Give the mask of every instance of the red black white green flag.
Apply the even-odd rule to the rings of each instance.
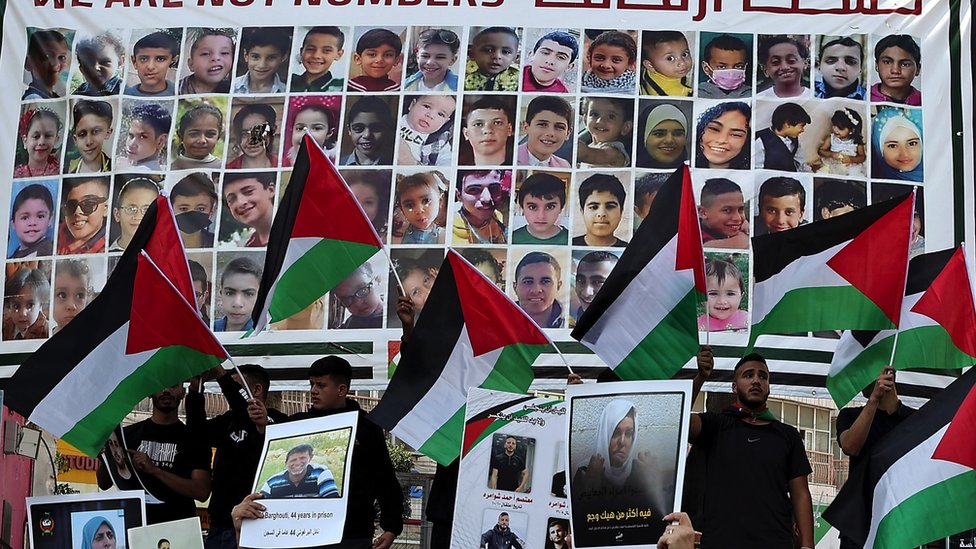
[[[696,306],[704,299],[705,283],[701,235],[688,166],[681,166],[658,191],[647,216],[599,292],[577,322],[571,336],[594,351],[623,379],[669,379],[699,350]]]
[[[257,335],[269,325],[298,313],[326,294],[382,248],[382,242],[357,200],[332,163],[307,133],[302,142],[289,183],[284,193],[273,223],[268,244],[263,275],[253,311],[254,330],[250,335]]]
[[[440,464],[447,465],[459,456],[463,434],[465,405],[469,388],[476,387],[512,393],[525,393],[534,378],[532,364],[539,355],[551,346],[551,340],[513,301],[479,271],[453,250],[449,250],[441,266],[411,337],[401,348],[398,365],[383,398],[370,414],[371,419]]]
[[[916,547],[937,539],[976,527],[976,447],[976,388],[976,368],[971,368],[914,414],[878,442],[864,461],[854,470],[837,497],[824,514],[824,518],[843,534],[867,548],[883,549]]]
[[[215,367],[229,357],[192,304],[192,287],[186,258],[167,197],[161,196],[149,209],[100,295],[25,361],[10,380],[4,403],[57,437],[65,440],[89,456],[96,456],[113,430],[139,401],[154,393]]]
[[[871,331],[849,331],[844,333],[834,353],[826,383],[828,389],[838,406],[843,406],[861,390],[877,377],[883,367],[890,363],[897,369],[919,368],[940,369],[954,369],[973,365],[976,361],[976,308],[963,249],[959,248],[924,254],[913,258],[909,265],[908,278],[896,343],[895,330]],[[896,352],[892,361],[892,346]]]
[[[836,217],[784,231],[753,238],[754,278],[752,324],[747,353],[751,350],[761,334],[855,329],[866,330],[894,329],[898,326],[906,281],[913,214],[914,192]]]

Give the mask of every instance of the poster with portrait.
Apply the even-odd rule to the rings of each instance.
[[[348,481],[351,469],[351,459],[357,428],[358,412],[348,412],[282,424],[268,425],[262,453],[252,491],[262,493],[261,504],[266,507],[265,518],[243,521],[240,542],[242,546],[257,548],[294,548],[332,544],[341,541],[349,492]]]
[[[680,508],[689,424],[692,388],[690,381],[639,381],[568,386],[566,393],[568,407],[567,436],[567,475],[574,546],[578,548],[655,546],[665,527],[664,516]]]
[[[128,531],[130,549],[204,549],[199,516],[185,519],[146,526],[137,528],[133,528]]]
[[[120,424],[111,434],[101,455],[103,464],[112,480],[113,484],[121,490],[146,490],[133,464],[125,442],[122,426]]]
[[[131,528],[143,526],[145,519],[145,500],[143,491],[116,491],[118,492],[29,497],[26,501],[27,505],[28,536],[31,549],[62,549],[66,547],[113,547],[117,549],[131,547],[126,532]]]
[[[565,492],[565,463],[564,459],[566,406],[562,400],[471,388],[465,412],[465,424],[452,535],[452,547],[485,547],[514,546],[515,540],[524,549],[569,549],[569,508]]]

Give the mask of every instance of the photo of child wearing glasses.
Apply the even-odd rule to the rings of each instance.
[[[332,290],[330,302],[330,328],[347,329],[381,328],[383,320],[384,298],[381,292],[384,287],[381,275],[386,268],[368,261],[360,266],[342,282]],[[380,262],[383,258],[373,258],[372,262]]]
[[[115,181],[117,194],[113,202],[112,215],[113,220],[110,232],[110,242],[109,251],[124,251],[142,220],[150,205],[155,201],[159,194],[159,185],[155,180],[145,176],[118,176]]]
[[[65,178],[61,194],[64,198],[61,207],[62,218],[57,237],[57,254],[62,255],[97,253],[105,251],[106,241],[105,224],[108,208],[109,181],[107,177],[90,177],[86,178]]]

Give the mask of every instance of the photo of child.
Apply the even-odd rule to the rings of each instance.
[[[453,244],[503,244],[508,242],[506,222],[512,183],[512,174],[510,170],[488,169],[484,170],[458,170],[458,181],[455,194],[455,204],[459,208],[453,218]]]
[[[810,172],[811,168],[805,158],[805,153],[802,149],[799,137],[806,130],[806,126],[811,123],[811,117],[801,105],[791,102],[786,102],[776,106],[772,113],[770,126],[756,131],[754,161],[757,168],[794,172]]]
[[[72,80],[73,94],[91,97],[99,97],[119,94],[123,85],[121,75],[124,68],[125,58],[125,47],[119,31],[106,31],[101,34],[79,38],[75,40],[75,56],[77,63],[77,71]]]
[[[108,211],[109,181],[107,176],[92,177],[64,178],[61,194],[63,200],[61,207],[62,218],[57,237],[57,255],[63,255],[97,253],[105,251],[106,243],[106,219]]]
[[[448,166],[452,165],[452,149],[454,118],[456,99],[453,95],[428,95],[424,96],[408,96],[404,98],[404,110],[399,122],[399,145],[397,157],[399,165]]]
[[[343,140],[341,166],[352,166],[389,165],[393,162],[395,127],[393,112],[396,111],[397,101],[395,97],[390,98],[370,96],[348,98],[345,127],[348,138]]]
[[[863,116],[855,110],[850,108],[845,108],[834,111],[830,119],[830,131],[824,138],[818,150],[819,155],[822,159],[822,164],[817,171],[822,174],[833,174],[837,175],[866,177],[865,163],[866,159]]]
[[[186,248],[212,248],[214,243],[213,221],[217,210],[217,201],[218,197],[215,182],[208,175],[202,172],[195,172],[185,176],[170,189],[170,199],[175,215],[177,225]]]
[[[103,287],[105,279],[105,266],[103,261],[96,261],[80,259],[57,260],[55,267],[54,286],[54,298],[52,316],[54,322],[52,333],[57,333],[75,318],[97,294],[96,288]]]
[[[135,176],[117,176],[115,181],[116,189],[113,201],[109,251],[124,251],[149,208],[159,195],[160,186],[158,181],[142,175]]]
[[[565,226],[566,220],[564,213],[567,197],[569,174],[533,171],[519,171],[521,181],[517,187],[516,198],[519,213],[512,225],[518,225],[524,221],[524,225],[515,229],[512,234],[512,244],[527,245],[564,245],[568,243],[569,229]]]
[[[60,174],[60,162],[64,113],[64,103],[38,105],[26,103],[21,113],[19,123],[19,139],[16,155],[13,177],[18,178],[56,175]]]
[[[65,157],[66,173],[73,174],[110,172],[112,168],[111,156],[105,151],[111,151],[115,105],[109,101],[80,99],[73,102],[72,111],[73,126],[70,133],[72,140],[69,142]]]
[[[344,170],[340,172],[382,241],[386,242],[389,224],[392,171],[388,170]]]
[[[218,254],[218,266],[220,285],[216,306],[216,314],[221,316],[214,321],[213,332],[245,332],[253,328],[252,313],[263,272],[264,257],[262,253],[239,254]]]
[[[656,101],[641,100],[643,107],[638,119],[637,135],[644,139],[637,145],[636,166],[644,168],[676,168],[688,159],[688,130],[691,104],[687,102],[663,103]]]
[[[867,202],[866,197],[866,191],[864,182],[852,180],[841,180],[822,178],[814,178],[814,221],[819,221],[843,215],[865,206]]]
[[[9,341],[31,339],[43,339],[49,336],[48,310],[50,303],[50,262],[28,262],[26,263],[8,263],[6,269],[7,274],[4,289],[4,311],[2,327],[2,340]]]
[[[643,220],[647,217],[658,192],[670,176],[668,173],[656,173],[653,172],[640,174],[635,181],[634,188],[634,233],[636,233],[638,228]]]
[[[878,81],[871,88],[870,98],[872,102],[888,102],[913,106],[921,106],[921,92],[913,84],[920,74],[921,66],[921,53],[917,40],[909,35],[887,35],[878,41],[874,48],[875,68],[878,74]]]
[[[73,32],[67,32],[61,29],[39,29],[28,27],[28,38],[27,53],[24,66],[25,70],[31,77],[22,96],[22,100],[30,100],[59,98],[66,94],[67,71],[71,62],[69,44],[73,36]]]
[[[212,253],[195,253],[193,254],[187,254],[191,278],[195,294],[195,305],[206,325],[210,326],[210,318],[212,287],[210,271],[212,267],[213,259]]]
[[[574,29],[535,29],[545,33],[535,40],[533,49],[527,52],[525,66],[522,71],[522,91],[529,92],[568,93],[576,89],[578,74],[576,61],[579,55],[579,32]],[[530,45],[533,37],[527,34],[525,43]]]
[[[736,101],[720,103],[705,110],[699,117],[696,130],[698,147],[696,153],[695,166],[699,168],[732,169],[746,170],[750,167],[750,150],[749,137],[752,112],[748,103]]]
[[[172,118],[172,104],[140,101],[128,101],[123,104],[123,118],[120,131],[126,137],[119,140],[117,153],[114,165],[117,170],[140,171],[161,171],[167,155],[167,145]]]
[[[399,91],[402,76],[403,48],[402,36],[405,32],[405,27],[396,27],[392,29],[384,28],[374,28],[366,30],[357,40],[350,70],[350,79],[347,86],[347,91],[358,92],[378,92]]]
[[[459,250],[460,254],[490,281],[496,285],[501,291],[505,291],[506,283],[504,275],[506,259],[506,252],[504,249],[478,248],[467,248]]]
[[[292,41],[292,29],[288,27],[252,27],[242,29],[241,40],[241,53],[238,60],[237,72],[238,76],[233,82],[232,89],[234,94],[277,93],[284,93],[286,89],[284,79],[288,73],[289,48]]]
[[[916,109],[889,107],[882,107],[876,110],[872,127],[872,164],[871,177],[879,178],[923,182],[922,109]]]
[[[620,234],[630,235],[629,229],[624,222],[626,210],[626,189],[620,177],[627,177],[623,174],[596,173],[588,176],[579,184],[578,195],[581,218],[577,218],[576,227],[584,229],[584,233],[572,239],[572,246],[625,247],[628,242],[619,238],[615,233],[619,230]]]
[[[385,299],[383,276],[388,270],[383,254],[379,253],[359,267],[330,292],[330,312],[329,329],[358,329],[381,328],[383,324],[384,303]]]
[[[224,122],[227,99],[219,97],[213,97],[206,100],[194,100],[180,99],[178,107],[178,121],[172,145],[174,152],[174,157],[170,165],[172,170],[195,169],[215,169],[220,167],[223,154]]]
[[[820,36],[821,45],[818,57],[818,79],[814,82],[815,96],[821,98],[841,97],[862,100],[866,98],[867,90],[862,83],[864,78],[863,67],[864,37],[860,35],[839,37]]]
[[[522,135],[524,142],[517,147],[517,161],[519,165],[538,167],[571,168],[570,161],[555,154],[563,147],[573,130],[573,109],[567,101],[558,96],[536,96],[528,105],[522,123]],[[570,147],[569,155],[571,159],[572,151]]]
[[[187,32],[187,49],[182,57],[186,60],[185,75],[180,82],[179,91],[180,95],[197,94],[229,93],[231,86],[231,75],[234,65],[236,30],[229,28],[189,28]]]
[[[755,235],[769,234],[789,230],[809,222],[805,217],[807,191],[799,180],[792,177],[775,176],[769,178],[761,184],[758,196],[758,214],[755,220]]]
[[[781,98],[800,97],[812,97],[812,92],[809,86],[810,51],[808,35],[759,35],[757,78],[758,97],[777,97]]]
[[[520,37],[520,30],[512,27],[495,26],[493,27],[473,27],[470,31],[472,38],[468,48],[468,61],[466,62],[464,87],[465,91],[518,91],[520,72],[518,64]]]
[[[182,29],[154,29],[136,39],[137,34],[132,35],[135,42],[132,49],[131,62],[133,70],[129,72],[128,85],[124,91],[125,95],[143,97],[173,96],[175,92],[175,83],[176,69],[179,63],[180,43],[182,39]]]
[[[747,249],[749,245],[749,225],[747,220],[745,200],[740,185],[728,178],[712,178],[706,180],[701,191],[698,211],[703,245],[708,248],[722,248]]]
[[[290,87],[292,92],[334,92],[343,91],[345,82],[343,78],[333,76],[331,70],[335,62],[341,59],[344,53],[345,32],[337,26],[316,26],[307,29],[301,43],[296,65],[296,72],[291,76]]]
[[[460,141],[458,164],[466,166],[485,166],[508,165],[512,164],[514,149],[514,126],[516,97],[493,95],[465,95],[461,128],[464,139]]]
[[[237,152],[237,156],[226,163],[226,169],[261,169],[277,167],[279,162],[277,153],[278,149],[279,127],[277,123],[283,108],[283,100],[263,99],[253,102],[238,97],[234,102],[232,109],[233,115],[230,134],[231,150]]]
[[[745,331],[749,326],[747,306],[748,302],[743,273],[748,274],[747,259],[746,254],[734,254],[730,256],[721,256],[717,254],[706,254],[709,256],[705,263],[707,304],[705,312],[698,317],[698,330],[703,331]]]
[[[224,205],[220,229],[220,243],[240,247],[262,247],[267,246],[272,224],[277,175],[273,172],[235,172],[224,174],[222,191]]]
[[[584,93],[620,93],[631,94],[635,93],[636,77],[637,46],[634,31],[625,31],[609,30],[605,31],[587,30],[586,34],[590,41],[585,60],[581,88]]]
[[[15,197],[11,205],[10,225],[6,258],[11,259],[33,258],[53,255],[54,221],[54,203],[57,190],[57,180],[36,182],[14,182],[10,191]]]
[[[445,176],[436,170],[402,175],[398,175],[394,200],[395,206],[406,225],[402,230],[402,236],[397,238],[396,234],[401,232],[395,228],[393,244],[440,244],[444,242],[444,227],[446,223],[447,192],[449,184]]]
[[[577,321],[589,306],[619,260],[619,252],[574,250],[572,254],[574,270],[571,277],[572,282],[569,323],[574,327]]]
[[[693,82],[689,75],[694,67],[694,61],[691,53],[692,49],[685,35],[678,31],[643,31],[641,39],[641,49],[642,53],[640,91],[641,95],[689,97],[693,94]]]
[[[334,161],[336,156],[336,142],[338,130],[338,116],[341,103],[341,96],[298,96],[290,98],[287,122],[287,133],[290,137],[290,144],[283,163],[285,167],[294,165],[301,143],[306,131],[310,133],[313,139],[323,150],[326,156]]]
[[[420,248],[418,249],[397,249],[392,251],[393,264],[400,281],[402,282],[404,295],[409,298],[413,308],[413,321],[421,314],[434,281],[438,273],[444,255],[442,249]],[[394,301],[388,314],[388,328],[402,327],[402,320],[394,309],[398,305]],[[399,292],[394,279],[390,277],[390,294]]]
[[[415,38],[411,39],[414,45],[409,58],[407,76],[403,89],[412,92],[436,92],[457,91],[459,78],[456,72],[460,40],[456,31],[461,29],[431,28],[424,29],[413,27]]]
[[[631,151],[633,144],[633,115],[634,103],[632,99],[616,98],[587,97],[580,100],[580,125],[585,128],[577,136],[577,167],[582,168],[605,167],[629,167],[631,163]]]
[[[698,97],[712,99],[734,99],[747,98],[752,95],[751,75],[748,71],[752,49],[752,35],[738,34],[719,34],[702,32],[700,38],[704,45],[701,52],[701,72],[699,76]]]

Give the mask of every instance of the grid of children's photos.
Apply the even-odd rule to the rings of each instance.
[[[707,259],[708,303],[699,311],[702,330],[745,330],[748,325],[749,237],[818,221],[906,192],[923,182],[919,39],[906,35],[768,35],[703,32],[492,27],[317,27],[174,28],[99,31],[30,28],[11,200],[2,340],[45,338],[69,322],[97,294],[151,202],[164,188],[168,193],[186,246],[200,312],[216,331],[247,331],[276,204],[289,182],[300,139],[307,130],[335,162],[386,244],[406,293],[420,312],[448,245],[454,246],[545,328],[569,328],[582,314],[644,219],[660,185],[684,161],[691,162]],[[400,327],[389,261],[379,253],[324,298],[273,328],[303,330]],[[918,208],[913,253],[923,249],[922,208]]]

